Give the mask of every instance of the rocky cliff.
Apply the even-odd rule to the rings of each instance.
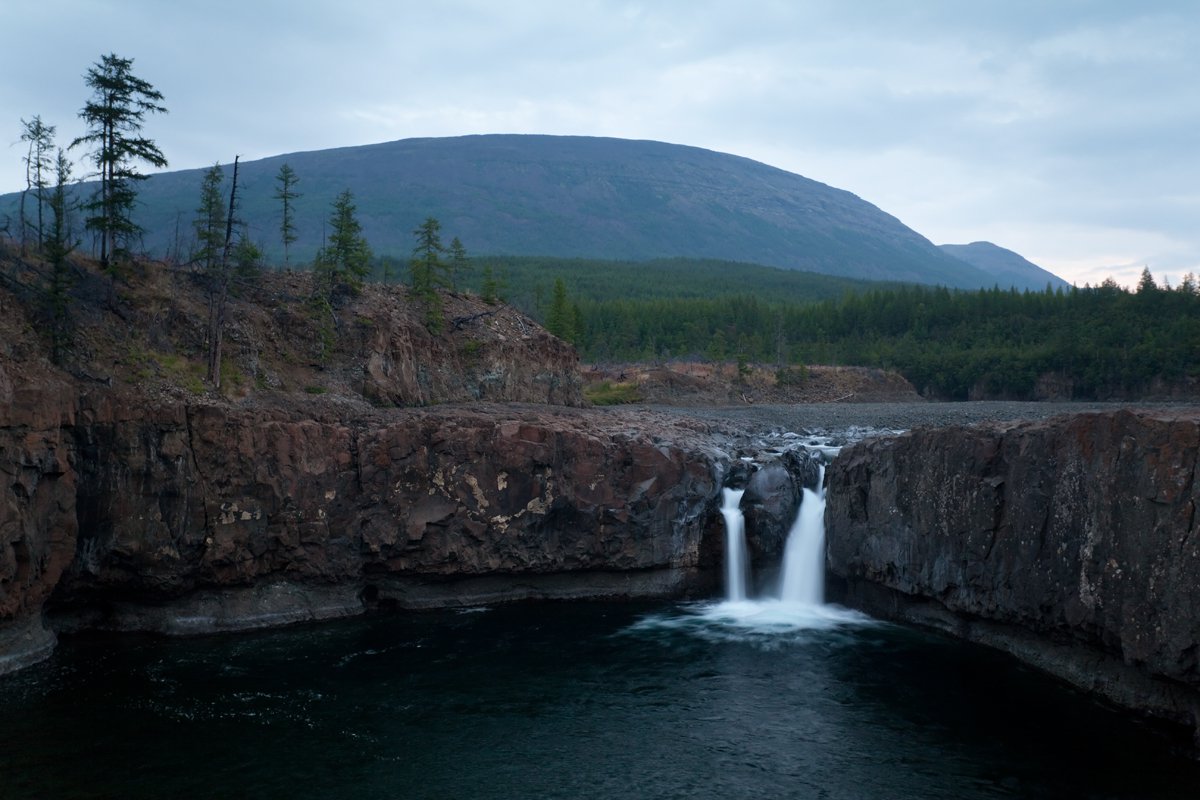
[[[442,293],[440,325],[429,325],[429,309],[402,287],[371,286],[320,308],[308,303],[308,275],[266,274],[231,301],[220,392],[201,379],[205,330],[202,285],[186,270],[139,262],[121,282],[111,282],[87,264],[74,264],[73,349],[63,369],[48,364],[37,300],[42,267],[11,257],[0,264],[0,477],[8,488],[0,502],[0,673],[36,661],[53,648],[53,630],[104,628],[182,633],[250,628],[360,613],[373,606],[457,605],[523,598],[663,596],[710,589],[723,534],[718,497],[724,480],[751,478],[748,434],[727,435],[717,423],[631,410],[583,410],[576,352],[512,308],[453,293]],[[786,469],[804,470],[805,460],[770,449],[771,481],[760,480],[754,508],[773,519],[794,513],[797,490]]]
[[[843,599],[876,614],[927,624],[1004,649],[1079,686],[1130,707],[1193,727],[1200,723],[1200,541],[1196,512],[1200,489],[1195,481],[1200,433],[1200,414],[1116,411],[1059,418],[1046,422],[919,430],[896,438],[867,441],[844,451],[830,468],[827,521],[829,569]]]
[[[0,673],[39,659],[54,645],[43,621],[46,608],[57,609],[56,626],[104,625],[172,630],[207,630],[275,623],[362,610],[367,574],[433,575],[438,557],[456,558],[449,542],[467,534],[480,539],[479,520],[520,518],[488,529],[497,537],[525,530],[563,508],[565,444],[551,411],[537,419],[476,413],[424,415],[399,408],[482,400],[573,406],[582,403],[576,352],[514,309],[444,292],[438,326],[403,287],[366,286],[360,294],[341,292],[324,308],[312,305],[309,275],[272,272],[239,287],[229,306],[221,393],[203,380],[206,307],[203,284],[191,270],[138,261],[114,282],[83,260],[69,265],[70,349],[62,367],[49,364],[44,297],[47,265],[0,249],[0,479],[6,488],[0,499]],[[485,504],[454,520],[461,483],[491,463],[503,466],[467,498]],[[642,491],[642,504],[611,504],[639,525],[664,490]],[[527,563],[510,563],[501,542],[491,567],[532,572],[554,567],[529,554]],[[540,462],[512,460],[529,449],[522,436],[553,444]],[[639,465],[647,456],[632,444],[612,458]]]
[[[344,412],[316,400],[306,408],[244,410],[218,405],[163,406],[130,413],[125,402],[86,409],[78,434],[78,553],[56,590],[52,605],[86,625],[176,631],[240,627],[362,611],[364,601],[412,606],[584,593],[599,596],[677,591],[701,563],[701,544],[728,457],[711,449],[711,432],[656,419],[649,427],[626,415],[519,406]],[[593,576],[571,588],[552,576],[584,572]]]
[[[230,629],[357,613],[372,602],[413,606],[540,596],[649,594],[679,591],[701,565],[701,545],[724,466],[706,431],[673,426],[664,419],[636,426],[629,417],[527,406],[407,410],[347,409],[326,398],[257,408],[214,402],[148,404],[145,397],[104,390],[56,403],[48,392],[16,392],[0,422],[0,474],[7,488],[0,511],[0,671],[43,658],[54,641],[43,625],[44,610],[54,615],[54,627],[106,627],[181,632]],[[566,573],[587,574],[584,580],[563,581]]]
[[[98,628],[183,633],[240,629],[356,614],[372,606],[462,605],[528,598],[671,596],[712,589],[723,533],[718,511],[720,489],[740,455],[739,442],[708,423],[645,412],[576,409],[521,405],[380,410],[317,397],[267,406],[209,402],[148,404],[142,397],[104,390],[81,394],[74,409],[43,408],[44,418],[20,401],[1,427],[0,469],[14,489],[1,512],[0,647],[11,669],[45,656],[53,643],[42,618],[55,630]],[[757,497],[757,506],[780,518],[794,511],[794,492],[777,464]],[[792,456],[785,463],[804,472],[805,459]]]
[[[46,657],[55,641],[42,622],[41,609],[73,559],[77,540],[77,522],[75,514],[76,480],[71,461],[73,446],[63,427],[73,422],[73,409],[63,384],[31,389],[14,384],[8,370],[0,363],[0,418],[0,458],[0,565],[0,674]],[[24,410],[18,414],[11,413],[16,407]]]

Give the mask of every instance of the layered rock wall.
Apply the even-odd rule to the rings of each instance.
[[[1200,489],[1195,480],[1200,439],[1200,415],[1115,412],[1062,417],[1047,422],[920,430],[896,438],[867,441],[848,449],[831,465],[827,508],[828,566],[847,601],[878,614],[925,623],[1006,649],[1047,670],[1126,705],[1190,725],[1200,719],[1200,541],[1196,512]]]
[[[482,406],[419,410],[342,409],[336,401],[313,400],[269,407],[222,403],[146,404],[144,397],[105,391],[82,396],[75,407],[38,418],[33,412],[1,429],[0,472],[13,488],[0,514],[4,561],[0,563],[0,629],[14,668],[45,654],[53,639],[42,630],[42,611],[51,613],[55,628],[106,628],[185,632],[237,629],[358,613],[371,604],[414,606],[464,604],[531,597],[659,596],[708,587],[713,538],[721,536],[717,497],[731,458],[707,423],[673,421],[666,417],[529,406]]]
[[[76,545],[75,484],[71,443],[63,428],[73,420],[73,409],[56,386],[47,386],[37,390],[15,387],[0,364],[0,405],[9,410],[0,421],[0,673],[32,663],[48,654],[55,640],[42,623],[41,609],[73,557]]]
[[[685,440],[608,430],[595,414],[530,408],[380,412],[344,420],[317,414],[249,413],[222,406],[161,407],[134,420],[117,418],[85,427],[90,469],[81,480],[81,559],[60,590],[61,597],[118,596],[127,588],[141,597],[171,597],[200,586],[238,586],[275,578],[327,584],[393,574],[426,579],[486,575],[697,567],[701,531],[724,468],[710,452],[702,452]]]

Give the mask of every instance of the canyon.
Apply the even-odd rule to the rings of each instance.
[[[236,299],[228,341],[231,367],[224,392],[195,391],[187,354],[203,340],[199,300],[185,292],[188,276],[150,273],[123,287],[124,296],[82,311],[81,359],[67,371],[48,363],[20,291],[0,293],[0,486],[0,673],[30,666],[51,654],[56,634],[95,629],[187,634],[249,629],[395,609],[467,606],[513,600],[714,596],[723,559],[722,488],[743,488],[749,555],[756,565],[777,564],[804,486],[814,485],[818,460],[796,438],[782,438],[787,409],[724,412],[586,408],[575,352],[515,310],[447,293],[444,330],[432,334],[401,288],[373,288],[336,306],[330,357],[304,303],[303,275],[274,275],[254,296]],[[830,598],[881,617],[924,625],[998,648],[1115,703],[1192,729],[1200,722],[1200,543],[1195,516],[1200,411],[1108,409],[1041,420],[917,428],[848,446],[829,466],[826,520]]]

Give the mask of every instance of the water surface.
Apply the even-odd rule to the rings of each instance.
[[[781,603],[681,605],[545,604],[376,617],[248,635],[183,639],[84,636],[64,640],[52,661],[0,680],[0,798],[504,798],[1052,798],[1195,798],[1200,795],[1200,768],[1171,754],[1172,741],[990,650],[828,609],[801,609]]]

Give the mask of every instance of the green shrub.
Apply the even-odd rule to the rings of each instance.
[[[775,377],[777,385],[784,386],[801,386],[809,379],[809,371],[806,365],[795,365],[797,366],[779,368],[775,373]]]
[[[585,387],[583,391],[585,398],[595,405],[601,406],[636,403],[642,400],[635,383],[602,381]]]

